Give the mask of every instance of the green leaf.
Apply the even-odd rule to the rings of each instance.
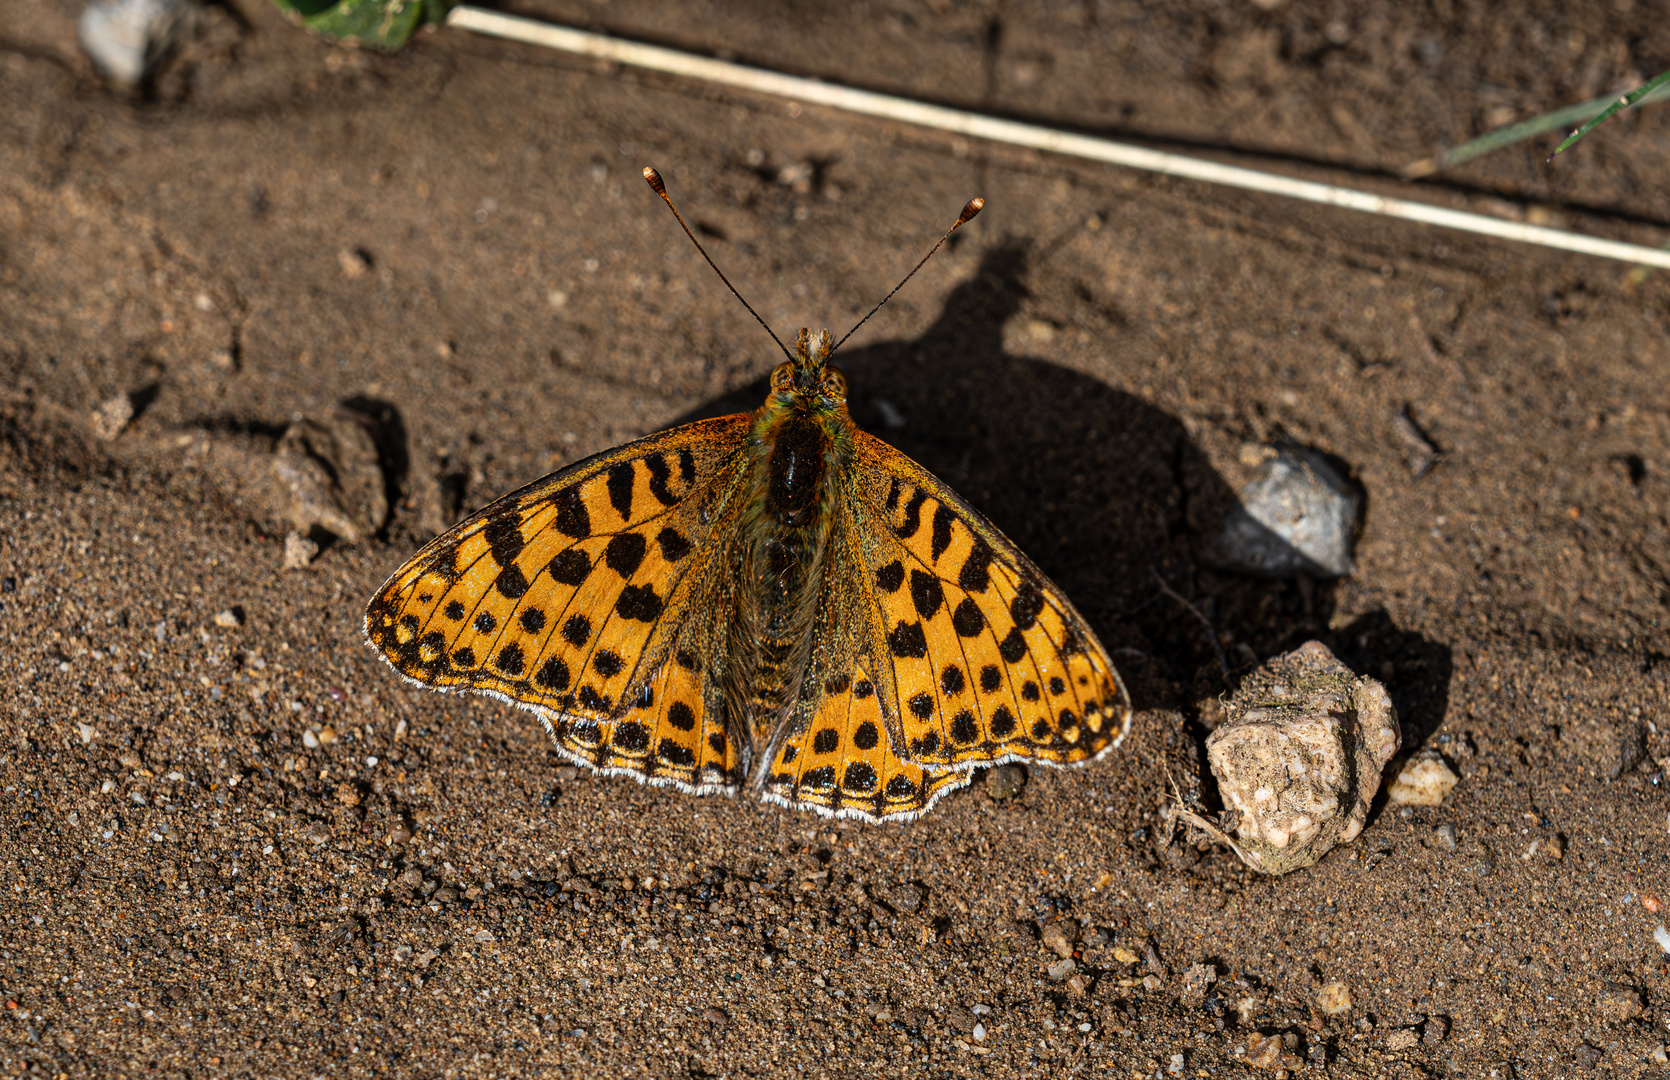
[[[312,0],[274,0],[275,4],[307,29],[328,37],[386,51],[395,51],[402,47],[422,23],[441,21],[454,0]]]
[[[1619,111],[1632,105],[1657,89],[1670,83],[1670,71],[1669,69],[1621,97],[1608,108],[1568,136],[1549,156],[1548,160],[1552,161],[1554,157],[1574,144],[1589,132]]]

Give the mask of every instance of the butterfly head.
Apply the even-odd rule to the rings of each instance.
[[[810,331],[803,327],[798,336],[795,354],[792,359],[780,364],[773,370],[770,380],[772,402],[780,407],[797,407],[803,410],[844,410],[848,389],[847,379],[843,372],[828,362],[833,346],[829,330]]]

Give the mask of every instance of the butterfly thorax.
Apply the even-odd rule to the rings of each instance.
[[[845,403],[845,376],[827,365],[830,341],[827,330],[812,336],[801,330],[796,358],[773,371],[769,398],[756,412],[744,452],[751,457],[738,537],[731,561],[738,601],[729,635],[731,647],[726,696],[730,711],[758,761],[796,694],[798,674],[806,671],[837,487],[851,466],[852,425]]]

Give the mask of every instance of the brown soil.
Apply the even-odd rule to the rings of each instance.
[[[0,37],[0,820],[0,1069],[45,1075],[644,1074],[659,1076],[1064,1075],[1233,1075],[1255,1035],[1294,1035],[1291,1065],[1342,1076],[1662,1075],[1670,980],[1655,932],[1666,879],[1670,559],[1670,279],[1605,263],[1140,175],[593,65],[449,30],[389,58],[336,50],[289,27],[258,1],[213,9],[202,35],[137,98],[103,88],[76,53],[71,0],[19,0]],[[636,174],[653,162],[760,314],[779,328],[851,324],[976,192],[989,207],[845,353],[858,418],[966,493],[1066,589],[1119,658],[1141,711],[1127,747],[1081,772],[1038,771],[1006,802],[977,782],[910,827],[869,827],[592,777],[561,766],[526,713],[406,687],[359,640],[366,597],[439,524],[559,465],[684,418],[754,406],[775,351],[705,269]],[[1393,190],[1398,167],[1488,127],[1670,67],[1670,19],[1663,4],[1485,5],[980,3],[551,3],[524,10],[801,72]],[[1193,776],[1222,679],[1199,623],[1161,591],[1155,572],[1212,620],[1231,664],[1245,666],[1314,637],[1390,688],[1410,745],[1441,750],[1462,780],[1441,807],[1375,810],[1357,842],[1284,879],[1255,877],[1224,853],[1155,842],[1168,780]],[[1212,571],[1201,556],[1212,512],[1242,480],[1241,447],[1284,438],[1322,449],[1349,468],[1368,496],[1356,574],[1338,584],[1247,580]],[[1670,108],[1608,127],[1552,168],[1543,141],[1426,184],[1424,197],[1662,244]],[[346,402],[375,425],[396,517],[371,541],[328,544],[308,570],[281,573],[284,525],[269,459],[286,424]],[[125,393],[140,411],[114,442],[96,436],[92,411]],[[1406,412],[1444,456],[1419,479],[1397,417]],[[1050,977],[1064,921],[1078,927],[1078,983]],[[1343,983],[1353,1007],[1329,1017],[1316,1004],[1323,984]]]

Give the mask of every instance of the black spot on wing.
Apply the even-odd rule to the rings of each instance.
[[[672,494],[668,486],[671,476],[671,472],[664,455],[654,455],[643,459],[650,474],[649,488],[653,496],[664,506],[670,506],[677,502],[678,498]]]
[[[802,775],[800,787],[819,790],[833,786],[835,779],[835,771],[833,766],[823,766],[808,771]]]
[[[503,566],[495,580],[495,586],[500,593],[511,600],[518,599],[528,591],[528,581],[516,563],[510,563]]]
[[[623,591],[616,605],[616,612],[624,618],[644,622],[652,622],[659,617],[664,607],[664,601],[655,594],[653,587],[649,585],[637,586],[629,585]]]
[[[496,628],[497,622],[495,618],[490,612],[484,610],[479,612],[473,623],[474,628],[481,634],[489,634]]]
[[[1023,582],[1011,604],[1011,611],[1018,628],[1023,631],[1032,628],[1044,606],[1044,598],[1036,583],[1028,580]]]
[[[1017,663],[1027,652],[1027,646],[1019,627],[1014,627],[999,644],[1000,656],[1008,663]]]
[[[460,647],[453,652],[451,659],[453,666],[462,669],[470,669],[476,667],[476,656],[472,648],[466,647]]]
[[[965,685],[965,679],[962,670],[955,665],[947,665],[941,673],[941,689],[947,697],[954,696],[962,691]]]
[[[591,525],[587,509],[576,487],[571,487],[558,494],[554,500],[557,510],[554,522],[556,528],[565,535],[575,539],[582,539],[591,535]]]
[[[641,753],[649,746],[649,733],[645,726],[635,721],[629,721],[620,724],[613,735],[612,742],[618,748],[633,754]]]
[[[658,756],[668,763],[673,765],[687,767],[695,764],[695,755],[690,749],[679,744],[670,739],[663,739],[658,748]]]
[[[610,467],[607,474],[607,490],[611,505],[624,522],[630,520],[633,499],[634,467],[630,460]]]
[[[444,613],[447,618],[456,621],[462,620],[466,614],[466,610],[461,602],[455,599],[449,602],[445,608]]]
[[[624,532],[611,537],[604,551],[604,563],[624,579],[630,579],[642,562],[647,550],[647,542],[641,534],[634,532]]]
[[[954,513],[941,502],[935,508],[932,519],[931,534],[931,561],[936,561],[951,544],[951,526],[955,519]]]
[[[523,673],[525,664],[523,651],[519,645],[513,643],[505,646],[500,652],[495,662],[497,667],[506,674],[517,678]]]
[[[534,682],[547,689],[559,691],[566,690],[570,683],[571,676],[567,665],[558,657],[549,657],[534,675]]]
[[[578,548],[570,548],[556,555],[547,567],[553,579],[562,584],[573,586],[578,586],[586,580],[593,566],[588,555]]]
[[[993,714],[991,724],[991,731],[994,738],[1002,739],[1008,737],[1015,731],[1017,724],[1016,718],[1007,706],[999,705]]]
[[[901,538],[909,538],[917,532],[921,524],[920,517],[921,509],[927,498],[926,492],[920,488],[916,488],[904,508],[904,515],[901,524],[894,529],[896,535]]]
[[[835,751],[839,744],[839,734],[834,728],[823,728],[815,734],[812,747],[813,753],[820,755],[826,755]]]
[[[624,668],[624,662],[616,653],[607,649],[602,649],[597,651],[593,658],[592,665],[595,671],[607,679],[619,674]]]
[[[980,675],[980,685],[983,692],[990,693],[994,692],[1002,686],[1003,678],[1000,669],[995,665],[988,664],[983,666]]]
[[[877,783],[877,776],[873,767],[865,761],[849,763],[844,775],[843,785],[847,790],[863,793],[873,790]]]
[[[960,637],[969,638],[979,635],[985,627],[985,617],[978,605],[970,597],[964,597],[953,611],[952,621],[954,629]]]
[[[937,577],[918,570],[911,570],[911,594],[918,614],[924,619],[930,619],[942,606],[944,599],[943,587]]]
[[[905,576],[904,568],[900,560],[896,559],[877,570],[876,575],[876,581],[879,588],[889,594],[896,592],[902,584]]]
[[[918,786],[906,776],[900,774],[893,777],[888,783],[885,790],[888,797],[901,800],[911,798],[918,794]]]
[[[670,527],[664,527],[657,536],[657,543],[661,550],[663,557],[670,562],[676,562],[682,559],[690,553],[692,546],[688,539],[676,530]]]
[[[547,620],[543,610],[531,607],[522,610],[519,616],[519,620],[524,631],[531,635],[538,635],[543,629]]]
[[[851,684],[850,675],[840,674],[827,679],[825,688],[828,695],[837,696],[845,692]]]
[[[902,621],[888,634],[888,644],[894,656],[901,658],[923,658],[927,652],[927,645],[924,633],[920,622],[906,623]]]
[[[501,567],[512,562],[525,545],[519,526],[519,522],[514,515],[504,515],[488,519],[482,531],[495,560]]]
[[[955,742],[966,744],[974,742],[978,736],[978,728],[973,713],[966,709],[961,711],[953,718],[950,728],[951,737]]]
[[[989,586],[989,570],[993,557],[992,551],[985,541],[976,536],[973,541],[972,550],[959,571],[958,585],[967,592],[978,594],[983,593]]]
[[[867,751],[874,748],[879,740],[879,734],[875,724],[870,721],[866,721],[855,730],[852,739],[854,745],[861,750]]]
[[[888,494],[885,501],[885,509],[890,513],[897,508],[901,490],[901,480],[897,477],[892,477],[890,484]]]
[[[669,708],[667,716],[670,723],[679,730],[690,731],[695,725],[695,718],[694,713],[690,706],[682,702],[674,702]]]
[[[563,637],[570,645],[581,646],[588,641],[592,631],[590,620],[584,615],[577,613],[566,620],[561,631]]]

